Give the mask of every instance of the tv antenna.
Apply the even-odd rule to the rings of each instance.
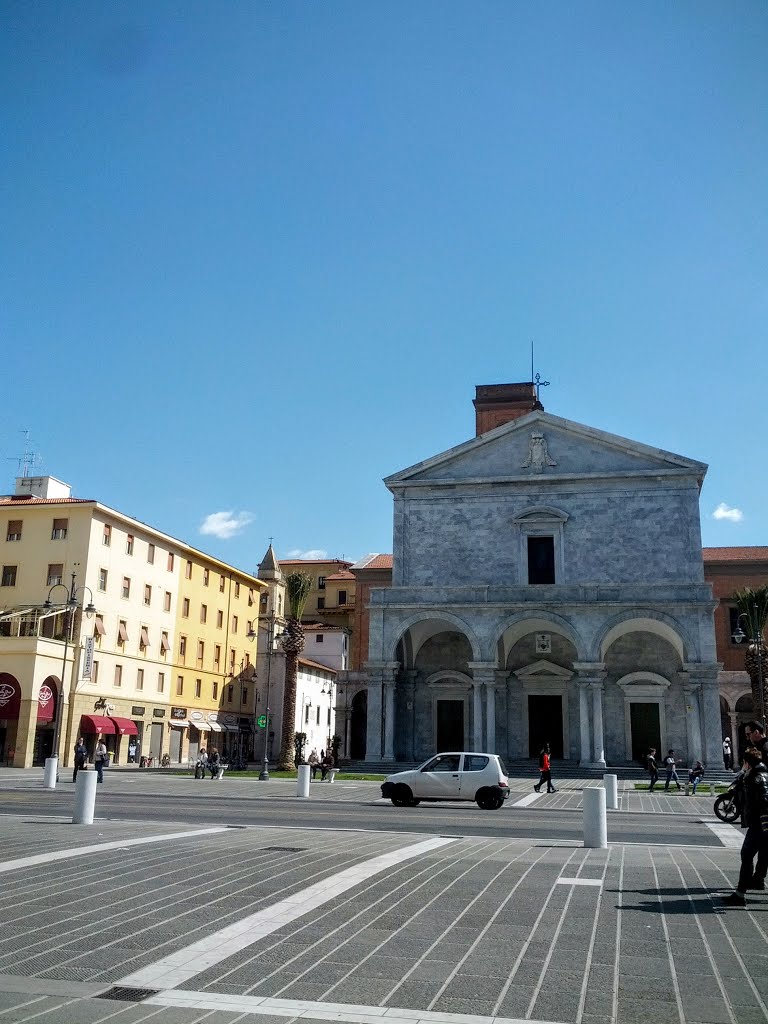
[[[23,454],[13,457],[9,457],[6,461],[16,461],[17,463],[19,476],[26,478],[31,476],[36,466],[40,465],[42,461],[42,457],[40,453],[32,449],[32,444],[29,430],[22,430],[25,440]]]

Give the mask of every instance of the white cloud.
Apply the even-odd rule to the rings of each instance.
[[[303,551],[300,549],[293,549],[286,554],[285,558],[289,560],[293,559],[312,560],[321,560],[328,559],[328,555],[327,551],[320,549],[311,549]]]
[[[241,531],[254,520],[254,516],[248,512],[236,512],[230,511],[215,512],[205,517],[200,527],[199,533],[206,535],[211,535],[221,539],[229,539]]]
[[[716,520],[726,520],[736,523],[743,521],[743,513],[740,509],[732,507],[721,501],[712,514],[712,518]]]

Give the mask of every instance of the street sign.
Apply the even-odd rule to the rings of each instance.
[[[262,715],[257,718],[257,724],[259,728],[264,728],[266,725],[266,715]]]

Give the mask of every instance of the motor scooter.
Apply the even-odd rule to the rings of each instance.
[[[741,817],[744,801],[744,772],[740,771],[733,780],[726,793],[719,795],[714,801],[714,814],[722,821],[729,823],[735,822]]]

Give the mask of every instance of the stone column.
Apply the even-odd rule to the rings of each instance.
[[[589,718],[588,689],[590,685],[586,682],[581,681],[578,683],[579,697],[580,731],[580,764],[587,765],[591,763],[590,723]]]
[[[700,687],[700,724],[702,759],[707,765],[719,765],[722,761],[722,745],[719,692],[719,672],[722,667],[719,663],[684,663],[683,670],[688,676],[688,685]],[[732,743],[736,739],[732,736]]]
[[[394,718],[395,702],[394,698],[395,690],[395,684],[393,680],[389,680],[384,683],[384,695],[385,699],[384,716],[384,761],[394,761]]]
[[[399,667],[398,662],[367,662],[365,666],[368,678],[367,693],[367,719],[366,760],[379,760],[386,759],[386,744],[388,731],[387,722],[387,714],[389,710],[389,736],[394,737],[394,677]],[[388,709],[388,695],[385,691],[387,683],[392,684],[389,700],[390,704]]]
[[[474,750],[496,753],[495,685],[497,667],[495,663],[475,662],[470,662],[469,667],[472,672],[473,680],[474,712]],[[484,687],[485,692],[486,718],[486,728],[483,732],[482,698]]]
[[[680,673],[683,680],[683,689],[685,704],[686,737],[689,766],[693,766],[694,760],[703,759],[702,752],[701,722],[700,715],[700,700],[701,686],[690,682],[686,673]]]
[[[580,699],[580,766],[603,769],[606,765],[604,743],[603,720],[603,690],[606,673],[603,663],[574,663],[573,668],[576,673]],[[589,717],[589,692],[591,692],[591,736]]]

